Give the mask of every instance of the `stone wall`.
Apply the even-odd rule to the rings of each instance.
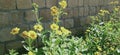
[[[13,49],[20,48],[22,45],[23,44],[19,44],[21,40],[21,38],[20,37],[11,35],[10,32],[12,28],[17,26],[18,27],[22,28],[22,30],[30,29],[33,24],[35,24],[36,18],[35,20],[35,16],[32,11],[33,9],[32,4],[33,2],[38,4],[39,6],[39,17],[44,17],[42,21],[44,25],[45,28],[47,29],[49,26],[50,21],[51,23],[52,17],[50,14],[50,10],[49,8],[54,5],[58,5],[58,1],[61,1],[59,0],[0,0],[0,55],[4,55],[4,53],[6,53],[8,49],[12,49],[13,47]],[[63,16],[61,19],[62,25],[71,30],[75,33],[80,31],[84,31],[86,27],[87,24],[89,24],[90,20],[91,19],[86,17],[88,16],[97,14],[100,9],[107,9],[111,10],[112,6],[111,7],[108,3],[112,1],[115,1],[113,0],[67,0],[68,6],[66,10],[65,10],[68,14],[67,16]]]

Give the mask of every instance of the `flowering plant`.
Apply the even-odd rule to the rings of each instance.
[[[28,31],[26,30],[19,34],[24,38],[25,42],[24,40],[23,43],[26,43],[22,46],[29,52],[26,54],[31,55],[68,55],[72,54],[73,55],[77,55],[82,54],[79,52],[84,49],[85,45],[84,44],[84,40],[83,42],[82,38],[73,37],[71,34],[71,31],[62,26],[58,25],[60,24],[60,20],[58,19],[60,19],[62,15],[67,15],[66,11],[65,13],[64,10],[67,6],[67,4],[66,0],[61,0],[59,3],[59,7],[55,6],[53,6],[50,8],[51,12],[51,14],[53,17],[53,21],[50,26],[50,28],[51,30],[44,32],[44,29],[42,24],[41,21],[40,23],[41,19],[39,19],[37,15],[38,15],[38,5],[34,3],[33,2],[33,6],[35,9],[33,10],[35,14],[37,19],[37,23],[33,26],[34,30],[28,30]],[[33,46],[34,41],[38,38],[41,38],[43,45],[43,47],[39,48],[35,48],[34,44]],[[17,28],[13,28],[11,32],[11,34],[16,35],[19,33],[20,29],[21,28],[15,27]],[[36,43],[39,44],[41,43]],[[81,45],[82,44],[84,45]]]
[[[62,26],[58,25],[60,24],[60,19],[62,15],[67,15],[67,13],[63,10],[67,7],[67,3],[66,0],[60,0],[58,8],[57,6],[53,6],[50,8],[52,17],[53,17],[53,21],[50,25],[50,30],[45,31],[43,26],[41,22],[41,19],[37,16],[38,14],[38,5],[34,3],[33,4],[34,9],[33,11],[36,16],[37,22],[33,27],[33,30],[26,30],[21,33],[20,32],[20,28],[16,27],[12,29],[11,34],[16,35],[19,33],[24,39],[23,43],[25,44],[23,46],[27,51],[28,52],[24,54],[31,55],[83,55],[81,54],[86,55],[116,55],[120,54],[120,37],[119,39],[120,31],[120,20],[119,13],[120,7],[116,5],[112,12],[110,12],[107,10],[100,10],[100,12],[96,15],[98,16],[91,16],[92,20],[91,26],[89,27],[88,28],[85,33],[84,39],[81,37],[75,37],[71,35],[71,31]],[[41,42],[43,43],[36,43],[38,44],[42,44],[43,46],[37,49],[35,45],[33,45],[36,40],[37,39],[41,39]],[[18,53],[14,50],[10,50],[10,55],[17,55]],[[110,3],[112,4],[119,3],[115,1],[115,2]]]

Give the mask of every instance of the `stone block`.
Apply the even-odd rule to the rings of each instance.
[[[89,15],[94,15],[98,12],[96,12],[96,7],[90,7],[89,10],[90,8]]]
[[[80,20],[80,25],[83,26],[84,26],[86,21],[84,17],[81,17]]]
[[[84,16],[90,15],[89,14],[89,8],[90,7],[86,6],[84,8]]]
[[[70,28],[74,27],[74,20],[72,19],[65,19],[65,22],[64,23],[66,28]]]
[[[15,35],[10,34],[12,28],[5,28],[1,30],[0,31],[0,42],[3,42],[12,40],[16,39]]]
[[[78,8],[74,8],[73,11],[73,15],[74,17],[78,17],[79,13],[79,9]]]
[[[79,16],[84,16],[84,7],[80,7],[79,10]]]
[[[39,8],[41,8],[45,7],[45,0],[33,0],[33,2],[37,4],[38,6],[39,4]]]
[[[101,7],[96,7],[96,13],[98,13],[101,9]]]
[[[46,7],[49,8],[53,6],[56,6],[57,4],[57,0],[46,0]]]
[[[91,18],[89,17],[83,17],[81,18],[80,19],[80,25],[84,27],[85,26],[89,25],[91,21]]]
[[[50,25],[53,23],[48,22],[44,22],[43,24],[45,28],[45,30],[50,30]]]
[[[99,1],[99,5],[103,5],[103,0],[97,0]]]
[[[89,6],[98,6],[99,4],[99,0],[89,0]]]
[[[90,17],[86,17],[85,20],[85,22],[86,20],[85,25],[89,25],[91,23],[92,19]]]
[[[24,22],[23,20],[24,16],[23,18],[24,14],[24,12],[22,11],[13,11],[8,14],[10,15],[9,22],[10,25],[20,24]]]
[[[68,7],[77,7],[78,5],[78,0],[68,0]]]
[[[21,30],[21,31],[30,30],[30,26],[28,26],[32,24],[28,24],[22,23],[24,24],[20,24],[19,26]],[[32,27],[33,29],[33,26]]]
[[[25,11],[25,19],[28,23],[31,22],[36,21],[36,18],[37,20],[35,13],[31,10],[27,10],[29,11]]]
[[[42,21],[45,21],[52,20],[52,17],[49,9],[44,9],[40,10],[39,14],[40,12],[40,17],[43,17]]]
[[[84,0],[83,4],[84,2],[84,6],[88,6],[89,4],[89,0]]]
[[[100,1],[99,4],[100,5],[101,5],[105,6],[111,4],[109,3],[116,0],[98,0]]]
[[[73,17],[73,9],[69,8],[68,8],[64,10],[66,11],[64,12],[67,12],[67,16],[66,14],[63,18],[69,18]]]
[[[114,0],[105,0],[103,5],[110,5],[110,2],[116,1]]]
[[[9,15],[9,14],[4,12],[0,12],[0,27],[3,27],[9,24],[9,19],[8,21]]]
[[[109,0],[104,0],[103,3],[104,6],[109,4],[108,1]]]
[[[17,0],[0,0],[0,9],[3,10],[9,10],[16,9],[16,5],[15,1]]]
[[[16,49],[17,51],[17,49],[22,47],[22,45],[21,41],[17,41],[17,40],[13,42],[8,42],[6,46],[7,48],[7,50],[12,49]]]
[[[78,18],[74,18],[74,25],[75,27],[79,27],[80,25],[80,17],[76,17]]]
[[[61,19],[60,22],[60,26],[66,26],[64,24],[64,20]]]
[[[83,1],[85,0],[78,0],[78,4],[79,6],[83,6],[84,2]]]
[[[107,6],[102,6],[101,5],[100,10],[102,9],[106,9],[104,10],[108,9]]]
[[[27,9],[32,8],[32,1],[30,0],[16,0],[17,2],[17,8],[20,9]]]

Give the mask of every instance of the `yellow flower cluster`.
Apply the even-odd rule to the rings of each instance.
[[[67,29],[63,27],[62,28],[61,26],[59,31],[59,26],[56,24],[54,23],[50,25],[51,29],[55,31],[56,34],[60,35],[65,34],[63,35],[67,35],[71,33],[72,32]]]
[[[14,35],[18,34],[20,29],[21,28],[16,27],[15,28],[14,27],[10,33]]]
[[[65,9],[67,6],[67,2],[65,0],[61,0],[63,1],[59,2],[59,4],[61,7],[61,8]]]
[[[99,46],[97,46],[97,49],[100,51],[102,51],[102,48]]]
[[[105,14],[109,14],[111,13],[107,10],[100,10],[100,13],[98,13],[99,15],[104,16]]]
[[[43,29],[42,25],[38,24],[36,24],[35,26],[34,24],[34,29],[40,31],[40,33]]]
[[[86,29],[86,32],[90,32],[89,28],[87,31]]]
[[[99,52],[95,52],[94,55],[101,55],[101,53]]]
[[[55,34],[62,35],[62,31],[61,30],[57,30],[55,33]]]
[[[58,30],[59,28],[60,27],[56,24],[54,23],[50,25],[50,28],[53,30]]]
[[[28,54],[29,55],[35,55],[33,52],[29,51]]]
[[[28,32],[27,31],[23,31],[22,33],[22,37],[25,38],[29,37],[28,36]]]
[[[117,12],[120,10],[120,6],[118,6],[113,9]]]
[[[116,49],[114,47],[110,47],[110,50],[114,51]]]
[[[61,29],[62,33],[66,35],[71,34],[71,33],[72,32],[67,29],[63,27],[59,28]]]
[[[60,7],[54,6],[53,6],[49,9],[51,10],[51,14],[53,17],[53,22],[55,23],[59,23],[59,19],[62,14],[66,14],[68,13],[64,13],[63,10],[64,9],[67,7],[67,3],[66,0],[61,0],[59,3]]]
[[[113,1],[108,4],[114,5],[112,4],[119,4],[119,2],[117,1]]]
[[[89,33],[90,31],[88,28],[85,32],[85,33]]]
[[[26,38],[36,39],[37,37],[37,33],[35,31],[31,30],[30,31],[26,32],[28,31],[23,31],[22,34],[23,37]]]
[[[59,10],[56,6],[52,6],[54,7],[51,7],[51,15],[55,16],[59,14]]]
[[[35,32],[31,30],[31,31],[28,32],[28,37],[30,37],[32,39],[36,39],[37,37],[37,36],[36,32]]]
[[[23,31],[22,34],[23,38],[27,38],[36,39],[37,37],[37,33],[35,31],[31,30],[29,31]],[[14,35],[18,34],[20,29],[21,28],[16,27],[15,28],[14,27],[10,33]]]

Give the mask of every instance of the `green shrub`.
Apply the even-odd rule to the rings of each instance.
[[[86,30],[86,43],[88,46],[88,52],[92,52],[90,53],[93,54],[97,52],[102,53],[99,55],[107,54],[105,55],[112,54],[116,54],[114,55],[119,54],[120,54],[119,52],[120,50],[120,40],[119,42],[120,38],[119,39],[120,35],[119,37],[120,33],[120,19],[119,15],[120,15],[119,13],[120,7],[118,6],[114,8],[112,12],[110,12],[107,10],[100,10],[100,14],[99,12],[97,16],[91,16],[92,20],[93,20],[91,24],[91,27],[88,28],[88,30]],[[105,20],[106,19],[108,20]]]

